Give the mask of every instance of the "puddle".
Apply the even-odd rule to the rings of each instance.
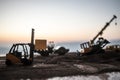
[[[28,78],[29,79],[19,79],[22,80],[32,80]]]
[[[79,65],[81,64],[77,65],[79,64],[75,64],[73,65],[81,70],[89,72],[93,72],[93,73],[98,71],[98,69],[94,67],[87,65]]]
[[[110,73],[106,73],[106,75],[110,76],[108,78],[108,80],[120,80],[120,72],[114,72]]]
[[[83,76],[84,75],[80,76],[73,76],[61,77],[57,77],[46,79],[49,80],[120,80],[120,72],[114,72],[110,73],[106,73],[97,75],[93,75]]]
[[[35,64],[31,67],[38,68],[36,67],[40,68],[38,67],[45,67],[43,68],[48,67],[54,67],[58,65],[54,64]]]

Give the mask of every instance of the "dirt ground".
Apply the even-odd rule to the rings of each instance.
[[[6,66],[5,63],[5,57],[0,57],[0,80],[42,80],[40,79],[44,80],[48,78],[60,76],[64,76],[79,75],[87,75],[98,74],[107,72],[111,72],[115,71],[120,72],[120,52],[107,52],[103,54],[102,53],[86,56],[77,56],[77,53],[68,53],[64,55],[58,56],[60,55],[54,54],[47,57],[40,56],[36,56],[34,57],[34,61],[32,65],[28,66],[18,65]]]

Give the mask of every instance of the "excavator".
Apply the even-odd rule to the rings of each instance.
[[[79,52],[79,55],[84,55],[88,54],[86,55],[98,53],[103,53],[104,52],[103,48],[109,43],[110,43],[107,39],[103,39],[105,38],[99,36],[102,36],[103,32],[110,24],[113,20],[117,18],[117,16],[115,15],[113,15],[113,18],[108,22],[106,24],[100,31],[99,33],[98,31],[98,33],[91,41],[82,43],[81,45],[80,43],[81,52]],[[97,38],[98,40],[95,42],[95,41]]]

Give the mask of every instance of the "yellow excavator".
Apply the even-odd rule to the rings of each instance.
[[[6,54],[6,62],[5,60],[6,65],[19,64],[29,65],[32,64],[33,60],[34,45],[34,29],[32,29],[31,39],[31,43],[21,43],[13,44],[13,45],[10,50],[9,53]]]

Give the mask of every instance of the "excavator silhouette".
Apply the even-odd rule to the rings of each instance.
[[[98,37],[100,36],[102,35],[104,30],[108,27],[113,20],[117,18],[117,16],[115,15],[113,15],[113,18],[107,23],[106,24],[100,31],[91,41],[80,44],[80,48],[84,51],[80,52],[79,56],[80,55],[84,55],[88,54],[86,55],[92,54],[104,52],[103,48],[109,43],[110,43],[108,40],[103,38],[104,37]],[[96,42],[94,41],[98,38],[98,40]]]

